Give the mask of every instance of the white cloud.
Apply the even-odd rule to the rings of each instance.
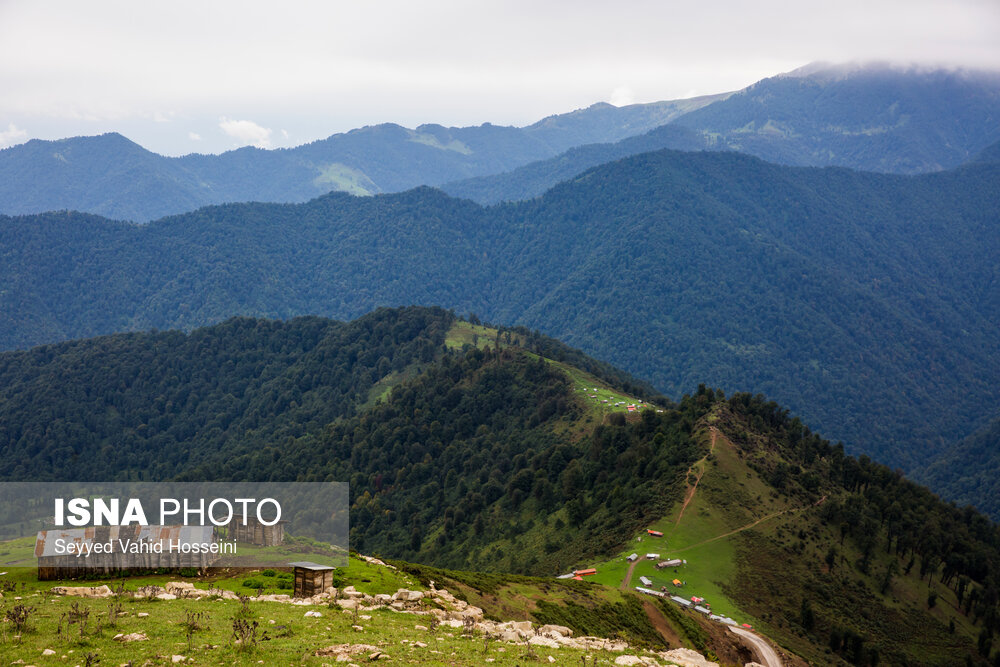
[[[609,101],[613,105],[619,107],[629,105],[634,102],[635,96],[631,88],[624,86],[618,86],[612,93]]]
[[[206,131],[198,149],[214,152],[232,148],[234,140],[274,146],[319,138],[354,127],[392,121],[411,127],[428,121],[447,125],[526,124],[602,100],[643,102],[730,91],[814,61],[882,60],[999,68],[1000,1],[994,0],[843,0],[839,2],[691,0],[612,3],[583,0],[567,13],[561,3],[382,0],[374,4],[300,0],[295,11],[279,12],[266,0],[175,0],[169,3],[114,0],[0,0],[0,119],[30,128],[33,136],[52,138],[119,130],[150,149],[169,153],[184,149],[173,142],[187,134],[155,122],[155,112],[185,127],[209,128],[228,112],[276,128],[271,135]],[[60,49],[38,49],[38,34]],[[632,94],[610,97],[611,92],[626,85]],[[518,48],[510,49],[510,35],[518,34]]]
[[[8,129],[4,131],[0,131],[0,148],[5,148],[24,142],[28,137],[28,132],[17,127],[13,123],[9,123]]]
[[[189,132],[188,135],[189,139],[195,141],[202,141],[202,137],[198,133],[194,132]]]
[[[269,148],[271,144],[272,129],[265,128],[250,120],[235,120],[221,117],[219,126],[225,133],[237,141],[237,145],[251,145],[261,148]]]

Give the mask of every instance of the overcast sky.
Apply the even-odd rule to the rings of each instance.
[[[446,125],[525,124],[602,100],[621,105],[736,90],[760,79],[816,61],[883,60],[1000,69],[1000,0],[702,0],[531,2],[420,1],[336,2],[276,2],[204,0],[0,0],[0,148],[28,140],[117,131],[158,153],[218,152],[249,144],[265,147],[293,146],[363,125],[392,121],[411,127],[428,121]]]

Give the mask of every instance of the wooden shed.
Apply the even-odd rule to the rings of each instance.
[[[294,568],[294,597],[310,597],[323,592],[329,587],[333,585],[333,571],[336,567],[318,564],[313,562],[304,561],[288,563]]]

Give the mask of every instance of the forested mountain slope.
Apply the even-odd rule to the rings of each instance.
[[[790,73],[765,79],[705,109],[693,111],[676,121],[679,125],[700,131],[715,142],[716,147],[737,150],[783,164],[818,166],[836,165],[871,171],[898,173],[919,173],[951,168],[963,163],[1000,138],[1000,72],[891,67],[887,65],[842,65],[814,64]]]
[[[712,605],[735,612],[813,664],[954,664],[954,660],[982,665],[995,656],[991,641],[999,627],[1000,531],[972,509],[959,510],[865,456],[855,460],[760,395],[722,393],[702,386],[675,404],[648,395],[642,384],[551,339],[520,329],[497,330],[465,322],[440,309],[383,309],[347,324],[306,317],[285,323],[238,319],[187,334],[174,332],[118,335],[0,354],[1,479],[119,478],[182,479],[334,480],[351,482],[351,548],[432,565],[549,576],[636,550],[636,538],[654,524],[666,533],[662,540],[641,545],[690,560],[682,575],[697,595],[706,566],[712,573]],[[509,577],[451,573],[466,589],[496,596]],[[697,640],[705,631],[671,601],[651,603]],[[599,397],[612,396],[644,406],[638,415]],[[534,599],[540,614],[570,613]],[[442,578],[414,566],[421,577]]]
[[[571,179],[592,167],[633,155],[667,148],[690,151],[706,149],[710,144],[703,136],[691,129],[669,124],[656,128],[645,134],[627,138],[612,144],[590,144],[571,149],[553,158],[528,164],[508,172],[456,181],[442,185],[441,189],[455,197],[470,199],[484,205],[507,201],[517,201],[538,196],[560,182]]]
[[[982,72],[910,71],[874,66],[852,68],[815,65],[789,74],[767,79],[650,132],[611,144],[579,146],[548,160],[531,163],[508,172],[470,178],[441,186],[447,193],[486,204],[531,198],[591,167],[634,154],[666,148],[682,150],[732,150],[754,155],[775,163],[805,166],[839,166],[880,172],[917,173],[949,169],[972,159],[996,161],[997,146],[984,147],[1000,138],[1000,75]]]
[[[896,465],[919,466],[941,449],[944,442],[965,435],[995,411],[1000,359],[995,257],[1000,255],[999,165],[985,163],[918,177],[782,167],[739,154],[660,152],[635,156],[594,169],[530,202],[484,209],[427,188],[365,199],[333,194],[302,205],[228,204],[138,227],[71,213],[0,219],[1,279],[0,340],[6,348],[118,330],[199,326],[237,314],[285,318],[301,314],[353,317],[381,305],[436,304],[536,328],[651,380],[673,397],[700,381],[736,389],[760,390],[781,400],[831,435]]]
[[[946,450],[926,469],[915,471],[914,477],[938,490],[944,496],[958,503],[975,505],[979,510],[992,517],[1000,516],[1000,477],[996,474],[1000,467],[1000,418],[997,418]]]

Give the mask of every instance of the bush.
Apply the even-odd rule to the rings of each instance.
[[[266,569],[261,572],[261,576],[266,577],[275,577],[277,573],[276,572],[275,570],[271,569]]]
[[[251,578],[243,581],[242,586],[253,589],[259,589],[267,587],[263,580]]]

